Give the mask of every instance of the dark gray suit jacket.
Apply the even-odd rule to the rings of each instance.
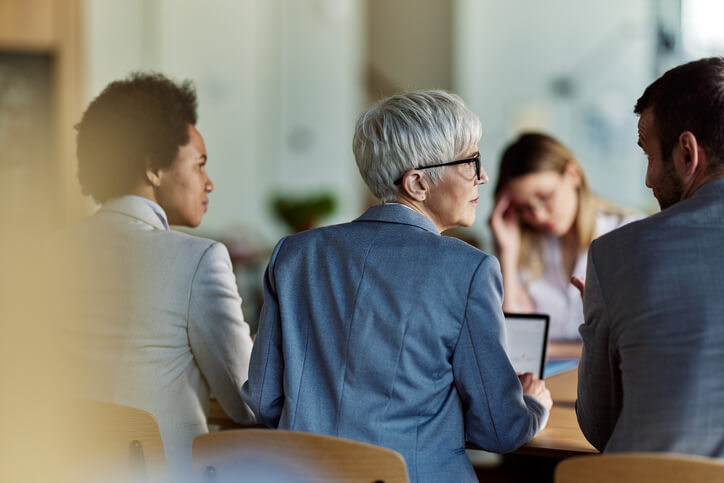
[[[265,276],[264,304],[250,364],[249,381],[243,388],[244,396],[259,421],[271,427],[327,434],[368,442],[396,450],[404,456],[412,482],[478,481],[464,452],[465,438],[490,451],[510,452],[531,439],[545,423],[549,412],[534,399],[525,395],[505,352],[501,273],[496,259],[457,239],[441,236],[430,219],[404,206],[393,204],[372,207],[355,222],[312,230],[282,239],[274,251]]]
[[[646,219],[629,224],[594,241],[590,248],[584,302],[585,323],[579,328],[585,345],[579,371],[577,411],[579,423],[586,437],[599,450],[611,452],[632,451],[675,452],[724,457],[724,178],[705,184],[690,198]]]

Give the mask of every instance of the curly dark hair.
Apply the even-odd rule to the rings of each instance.
[[[664,159],[670,160],[672,152],[682,132],[691,131],[706,153],[712,165],[712,171],[724,169],[724,57],[712,57],[690,62],[671,69],[647,87],[635,105],[634,113],[641,115],[648,107],[653,109],[654,128],[660,142],[661,153]]]
[[[112,82],[89,104],[76,128],[77,140],[78,176],[83,194],[90,195],[99,203],[130,192],[142,177],[148,163],[155,168],[165,168],[171,165],[180,147],[189,142],[188,125],[195,125],[197,121],[197,99],[193,84],[188,80],[176,83],[159,73],[135,72],[125,79]]]

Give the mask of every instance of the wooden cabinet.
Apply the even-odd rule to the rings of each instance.
[[[3,50],[13,49],[32,50],[50,50],[54,48],[58,40],[59,31],[56,20],[56,10],[63,2],[57,2],[53,0],[0,0],[0,45]]]
[[[34,219],[51,228],[61,225],[81,212],[84,205],[75,180],[74,125],[79,119],[82,109],[83,80],[81,11],[83,0],[0,0],[0,87],[5,95],[0,101],[0,135],[6,141],[0,144],[0,183],[8,188],[0,190],[0,207],[19,206],[21,210],[31,210]],[[18,134],[26,124],[36,122],[38,118],[42,119],[43,126],[33,126]],[[33,112],[24,112],[22,102],[26,103]],[[39,144],[47,144],[46,152],[37,149]],[[16,210],[2,215],[21,215]],[[30,66],[27,76],[22,70],[24,66]],[[21,92],[14,97],[11,88]],[[48,87],[37,87],[37,83],[45,83]]]

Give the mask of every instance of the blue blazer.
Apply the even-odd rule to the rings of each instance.
[[[315,229],[282,239],[274,250],[264,278],[264,303],[250,364],[249,379],[241,391],[260,423],[276,428],[327,434],[367,442],[396,450],[405,457],[411,481],[478,481],[464,451],[466,439],[491,452],[509,452],[531,439],[546,422],[549,412],[532,397],[525,395],[505,352],[501,275],[498,260],[457,239],[441,236],[430,219],[400,204],[377,205],[351,223]]]

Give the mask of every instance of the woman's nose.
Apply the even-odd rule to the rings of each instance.
[[[531,214],[534,221],[538,224],[543,224],[549,220],[550,216],[549,210],[545,206],[541,204],[537,204],[532,206]]]
[[[479,185],[488,183],[489,179],[487,172],[481,166],[481,170],[479,179],[477,180],[477,184]]]

